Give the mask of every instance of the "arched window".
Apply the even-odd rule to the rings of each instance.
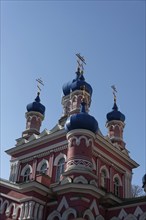
[[[56,181],[59,181],[61,175],[64,171],[65,159],[66,158],[61,158],[58,163],[56,173]]]
[[[40,173],[42,173],[46,174],[47,172],[47,163],[45,161],[40,168]]]
[[[23,181],[26,182],[30,180],[30,168],[27,168],[24,173],[23,177]]]
[[[38,164],[37,168],[37,172],[41,174],[44,173],[42,174],[47,174],[49,167],[49,165],[48,160],[44,159],[42,159]]]
[[[119,180],[116,176],[114,179],[114,194],[117,196],[119,196],[119,187],[120,183],[119,185]]]
[[[107,174],[105,169],[102,169],[101,172],[101,186],[106,189],[107,187]]]

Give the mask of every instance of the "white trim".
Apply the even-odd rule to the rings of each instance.
[[[8,195],[1,193],[0,192],[0,196],[2,196],[4,198],[6,198],[16,202],[21,203],[29,201],[34,201],[39,203],[43,205],[45,205],[45,202],[37,198],[32,196],[20,199],[18,199],[14,197],[12,197]],[[0,198],[0,199],[1,200],[3,198]]]
[[[54,166],[57,166],[60,159],[64,158],[66,162],[66,155],[62,153],[61,153],[55,158],[54,162]]]
[[[137,206],[134,212],[134,215],[137,217],[142,214],[143,214],[143,213],[142,209],[138,206]]]
[[[102,170],[105,170],[106,172],[106,178],[109,178],[109,171],[106,166],[107,165],[103,165],[102,167],[101,165],[100,172],[101,174]]]
[[[37,167],[37,171],[41,172],[40,171],[42,170],[40,170],[42,166],[42,165],[46,163],[47,164],[47,168],[48,170],[49,166],[48,160],[47,160],[43,158],[38,164]]]
[[[58,211],[54,210],[51,214],[48,215],[47,220],[52,220],[56,217],[60,218],[58,219],[61,220],[61,215]]]
[[[118,173],[116,173],[113,177],[113,181],[114,183],[114,179],[117,178],[119,181],[119,186],[122,186],[122,182],[120,177]]]
[[[68,216],[71,214],[75,215],[74,216],[75,219],[77,216],[76,210],[72,208],[68,208],[67,211],[66,209],[62,215],[62,220],[68,220]]]
[[[145,212],[140,216],[139,220],[145,220],[146,218],[146,212]]]
[[[88,182],[86,178],[82,176],[77,176],[79,177],[75,177],[73,181],[75,183],[79,183],[88,184]]]
[[[126,220],[137,220],[137,219],[133,214],[129,214],[123,219]]]
[[[30,175],[32,172],[32,166],[28,164],[26,164],[23,168],[21,172],[21,176],[24,176],[25,172],[29,167],[30,170]]]
[[[118,218],[122,219],[127,216],[127,212],[122,208],[120,211],[119,216],[118,214]]]
[[[96,170],[96,164],[94,159],[92,158],[93,170]]]
[[[121,151],[114,147],[113,144],[106,140],[105,137],[100,136],[102,135],[96,134],[96,136],[95,143],[99,144],[102,148],[106,149],[107,151],[111,153],[117,157],[117,159],[121,160],[125,163],[129,165],[127,166],[133,167],[131,168],[137,167],[140,165],[137,163],[129,157],[121,152]],[[102,156],[102,152],[104,156],[105,155],[107,154],[105,154],[101,151],[100,151],[96,145],[94,146],[93,147],[93,151],[94,149],[96,153],[98,149]],[[111,162],[111,158],[109,156],[109,158]]]
[[[28,150],[26,149],[36,148],[38,145],[39,147],[41,142],[41,145],[49,142],[53,140],[56,140],[56,136],[58,140],[59,139],[64,136],[66,135],[66,133],[65,129],[62,129],[56,132],[50,133],[49,132],[48,136],[43,137],[45,138],[39,138],[33,141],[33,145],[32,142],[28,142],[25,144],[21,146],[16,147],[18,146],[16,146],[12,148],[5,151],[7,154],[12,155],[16,153],[20,153],[20,152]],[[50,147],[50,146],[47,147],[49,151]],[[40,150],[44,151],[44,147],[43,149]],[[41,135],[40,133],[39,137]],[[26,139],[21,139],[24,140]]]
[[[94,216],[91,210],[90,209],[86,209],[83,215],[83,219],[85,216],[88,216],[89,220],[95,220]]]
[[[60,212],[61,212],[61,211],[63,208],[64,206],[66,210],[67,208],[68,210],[69,206],[65,197],[64,195],[63,197],[58,207],[57,206],[57,211]]]
[[[97,204],[95,198],[92,202],[92,204],[90,206],[90,210],[94,209],[95,214],[98,215],[99,215],[99,212]]]
[[[68,145],[67,144],[67,140],[66,140],[62,142],[59,142],[50,146],[42,148],[38,150],[35,150],[30,153],[24,155],[16,158],[17,159],[12,159],[11,162],[15,161],[16,160],[23,160],[24,158],[24,162],[25,161],[29,160],[28,161],[32,160],[34,156],[37,157],[35,156],[40,157],[44,157],[45,155],[49,155],[50,153],[59,151],[62,149],[60,148],[65,149],[66,149]],[[43,144],[41,143],[40,143],[41,145]],[[34,146],[33,143],[32,145]]]

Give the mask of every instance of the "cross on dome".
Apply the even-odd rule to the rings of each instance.
[[[115,85],[112,85],[111,87],[113,90],[114,99],[114,103],[116,103],[116,95],[117,91]]]
[[[78,63],[77,69],[80,70],[81,68],[81,74],[83,74],[84,70],[84,63],[86,66],[86,63],[84,57],[79,54],[81,53],[76,54],[76,55],[78,59],[77,60],[77,65]]]
[[[39,83],[37,84],[38,92],[37,94],[39,95],[41,91],[41,85],[44,86],[44,84],[41,78],[39,78],[35,80]]]

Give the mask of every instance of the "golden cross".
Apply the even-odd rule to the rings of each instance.
[[[38,91],[39,95],[41,91],[40,85],[44,86],[44,84],[42,80],[40,79],[42,78],[39,78],[35,80],[39,83],[37,85]]]
[[[81,53],[76,54],[76,55],[78,59],[77,58],[78,68],[81,68],[81,73],[83,73],[84,69],[84,65],[83,67],[84,63],[86,66],[86,63],[84,57],[79,54]]]
[[[114,99],[114,103],[116,103],[116,95],[117,91],[115,85],[112,85],[111,87],[113,90]]]

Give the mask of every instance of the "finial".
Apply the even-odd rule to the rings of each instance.
[[[42,80],[40,79],[42,78],[39,78],[35,80],[39,83],[37,84],[38,92],[37,93],[39,97],[41,90],[40,85],[43,85],[44,87],[44,84]]]
[[[112,85],[111,87],[113,90],[114,100],[115,105],[116,103],[116,95],[117,91],[115,85]]]
[[[76,54],[76,55],[78,59],[77,60],[78,67],[77,65],[77,69],[82,75],[84,71],[84,65],[83,67],[84,63],[86,65],[84,57],[79,54],[81,53]],[[80,70],[81,68],[81,72]]]

